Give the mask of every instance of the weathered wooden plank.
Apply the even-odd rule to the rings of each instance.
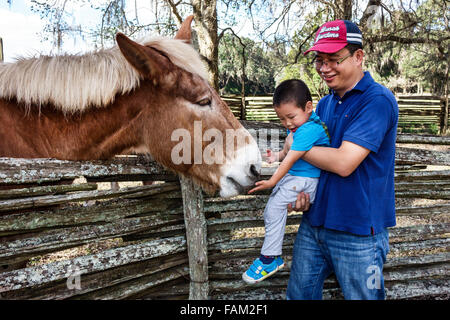
[[[209,292],[208,269],[207,225],[203,210],[203,198],[201,188],[194,184],[192,180],[184,177],[180,177],[181,186],[183,198],[183,205],[184,217],[186,228],[186,234],[189,262],[190,286],[189,299],[194,300],[203,300],[208,299]]]
[[[401,117],[406,118],[410,116],[433,116],[437,118],[440,114],[440,109],[438,109],[439,107],[427,109],[427,110],[412,108],[411,109],[411,105],[405,105],[402,111],[402,113]]]
[[[429,94],[421,94],[423,95],[415,94],[400,94],[396,95],[397,100],[423,100],[428,101],[433,100],[440,101],[441,98],[442,97]]]
[[[89,181],[124,181],[147,180],[175,180],[175,175],[165,169],[160,165],[145,157],[130,156],[126,157],[119,157],[112,160],[94,161],[71,161],[51,159],[33,159],[11,158],[0,158],[0,185],[21,184],[41,184],[45,182],[51,182],[74,179],[83,176]]]
[[[4,236],[10,234],[36,231],[58,227],[64,227],[105,222],[109,222],[133,216],[141,215],[154,212],[164,212],[168,215],[177,211],[181,213],[182,207],[181,200],[175,199],[161,199],[157,198],[144,200],[136,199],[116,199],[100,202],[93,205],[71,205],[53,210],[47,210],[12,214],[0,216],[0,235]]]
[[[152,216],[136,218],[129,218],[109,223],[92,225],[84,225],[61,229],[44,231],[30,236],[25,235],[19,239],[6,242],[0,243],[0,264],[9,264],[21,260],[25,257],[56,251],[96,241],[109,239],[144,231],[166,224],[176,222],[180,222],[179,218],[168,218],[166,215],[156,214]]]
[[[435,279],[415,280],[400,282],[396,282],[392,284],[388,282],[385,284],[386,288],[386,299],[394,300],[399,299],[406,299],[416,297],[420,297],[436,295],[443,294],[450,294],[450,280],[448,277],[443,279]]]
[[[130,234],[131,235],[122,236],[123,241],[132,241],[149,240],[158,239],[162,237],[166,237],[181,236],[186,234],[185,225],[184,220],[182,214],[178,220],[174,219],[169,222],[169,223],[152,228],[148,231],[141,232]]]
[[[1,298],[6,300],[19,299],[21,300],[26,299],[58,299],[56,300],[65,299],[75,296],[76,299],[85,298],[84,294],[91,293],[94,298],[104,293],[100,289],[110,288],[117,285],[134,279],[164,271],[175,266],[186,265],[188,260],[186,251],[177,254],[158,257],[129,264],[122,265],[117,267],[99,272],[89,273],[83,273],[79,275],[78,282],[73,278],[50,282],[35,286],[1,293]],[[91,292],[96,291],[96,293]]]
[[[391,252],[409,251],[414,250],[424,250],[429,249],[431,250],[439,248],[450,248],[450,238],[445,238],[443,239],[434,239],[419,241],[407,242],[409,241],[394,243],[390,243],[390,248]]]
[[[412,189],[414,190],[402,190],[398,191],[396,190],[395,194],[397,198],[413,198],[434,199],[438,199],[449,200],[450,198],[450,190],[418,190]]]
[[[423,215],[444,214],[450,214],[450,203],[446,204],[441,204],[426,206],[421,206],[401,207],[397,207],[396,210],[396,215],[400,216],[401,215]]]
[[[179,279],[157,286],[139,294],[135,296],[131,297],[131,299],[158,300],[187,300],[189,296],[189,283],[187,283],[185,279]]]
[[[230,199],[217,198],[213,199],[209,199],[205,200],[204,205],[204,211],[209,213],[212,212],[220,212],[242,210],[257,210],[265,207],[269,196],[253,196],[240,196]]]
[[[443,191],[443,189],[450,190],[450,180],[436,180],[432,181],[415,181],[413,182],[409,181],[401,182],[396,182],[395,185],[395,191],[409,191],[413,189],[418,190],[416,189],[420,189],[424,191]]]
[[[450,164],[450,152],[444,152],[421,149],[398,147],[396,149],[396,163],[398,164],[402,163],[403,164],[413,163],[413,164],[417,163],[439,165],[446,165]]]
[[[76,269],[82,273],[89,273],[102,271],[127,264],[176,253],[186,250],[186,242],[185,237],[175,237],[151,241],[143,243],[107,250],[97,254],[79,257],[71,260],[67,260],[8,272],[0,273],[0,292],[4,292],[14,290],[40,285],[53,281],[65,279]]]
[[[395,172],[394,177],[395,177],[395,181],[409,181],[426,180],[430,180],[449,179],[450,177],[450,170],[440,170],[438,171],[423,171],[401,172]]]
[[[183,266],[178,266],[152,274],[139,277],[117,285],[85,294],[73,297],[72,299],[79,300],[114,300],[125,299],[140,293],[158,285],[189,275],[189,267],[185,265]]]
[[[54,186],[54,185],[38,187],[25,188],[5,190],[0,190],[0,199],[10,199],[28,197],[48,195],[57,195],[64,194],[69,192],[84,191],[89,191],[97,189],[97,184],[91,183],[83,184],[61,185]]]
[[[397,134],[397,143],[403,143],[422,144],[443,145],[450,145],[450,137],[448,136],[423,135],[401,134]]]
[[[163,192],[180,189],[177,183],[166,183],[164,184],[159,184],[146,186],[132,187],[115,190],[105,190],[85,191],[76,193],[60,195],[52,195],[42,196],[0,201],[0,212],[5,212],[9,211],[52,206],[66,203],[91,200],[115,198],[123,196],[127,196],[142,197],[154,195]]]

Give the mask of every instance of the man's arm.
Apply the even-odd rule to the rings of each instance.
[[[360,164],[367,156],[370,152],[370,150],[354,143],[344,140],[339,148],[321,147],[312,147],[303,157],[304,160],[321,169],[324,170],[335,173],[343,177],[349,176]]]
[[[349,176],[367,156],[370,152],[370,150],[348,141],[343,141],[339,148],[321,147],[314,147],[307,152],[302,158],[304,160],[323,170],[329,171],[337,174],[343,177]],[[309,194],[303,192],[299,193],[295,205],[294,209],[290,203],[288,206],[288,211],[305,211],[309,210],[310,204],[310,199]]]

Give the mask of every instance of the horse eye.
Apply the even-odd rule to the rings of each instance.
[[[209,106],[211,104],[211,100],[209,98],[205,98],[201,100],[200,100],[197,102],[195,103],[201,106]]]

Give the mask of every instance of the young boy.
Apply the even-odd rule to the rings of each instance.
[[[245,282],[252,284],[263,280],[284,267],[284,262],[281,256],[283,239],[287,215],[287,205],[295,202],[298,193],[303,192],[310,194],[310,202],[314,201],[317,186],[320,174],[320,170],[300,158],[313,146],[329,146],[329,139],[326,127],[320,120],[313,110],[311,94],[305,83],[301,80],[291,79],[283,82],[274,90],[273,105],[278,116],[288,133],[283,150],[279,152],[273,152],[267,149],[267,159],[269,163],[276,161],[282,161],[276,171],[270,179],[256,182],[256,187],[249,191],[249,193],[274,187],[264,211],[265,231],[265,238],[260,257],[256,259],[247,271],[243,273],[242,277]]]

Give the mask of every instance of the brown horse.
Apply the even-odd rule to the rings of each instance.
[[[139,153],[149,153],[157,162],[178,173],[192,178],[208,192],[219,190],[222,197],[237,195],[255,182],[261,166],[261,157],[255,141],[234,116],[226,104],[208,83],[205,69],[199,55],[190,45],[192,16],[184,21],[175,39],[155,38],[137,43],[119,33],[116,37],[118,47],[82,55],[43,56],[35,58],[20,59],[14,63],[0,64],[0,157],[53,158],[73,160],[106,159],[118,154]]]

